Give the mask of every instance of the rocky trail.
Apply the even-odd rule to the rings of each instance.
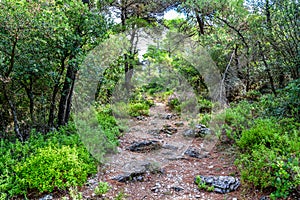
[[[97,175],[89,179],[87,185],[80,190],[83,194],[83,199],[113,199],[120,192],[125,193],[125,199],[134,200],[150,199],[157,200],[187,199],[220,200],[228,199],[232,200],[239,199],[259,199],[254,192],[250,197],[245,197],[240,186],[238,171],[233,164],[234,158],[233,150],[230,145],[222,144],[211,138],[209,129],[200,125],[194,125],[192,129],[187,120],[186,122],[175,114],[171,113],[163,103],[156,102],[150,109],[150,115],[147,117],[138,117],[130,120],[129,125],[129,129],[120,139],[120,146],[117,154],[111,155],[106,165],[101,169]],[[200,190],[194,182],[196,175],[204,176],[202,179],[214,184],[214,192],[209,192],[205,190]],[[108,182],[111,187],[110,191],[102,197],[95,196],[94,189],[97,185],[99,181]]]

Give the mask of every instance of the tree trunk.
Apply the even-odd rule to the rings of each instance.
[[[198,14],[196,10],[195,9],[196,18],[199,28],[199,36],[204,35],[205,34],[204,27],[205,26],[204,23],[203,17],[202,17]]]
[[[3,83],[3,91],[4,97],[8,103],[9,106],[11,110],[11,113],[13,117],[14,126],[14,130],[16,134],[23,143],[24,140],[23,135],[21,133],[19,127],[20,127],[19,124],[17,113],[17,111],[15,105],[11,99],[9,97],[7,93],[6,86],[5,88],[5,83]]]
[[[72,96],[73,91],[74,87],[74,83],[76,78],[77,70],[78,72],[78,67],[75,65],[71,66],[68,66],[68,67],[64,83],[59,104],[58,119],[58,126],[62,126],[67,124],[69,119],[70,113],[69,114],[70,111]]]
[[[63,72],[65,71],[65,59],[67,58],[63,58],[61,61],[61,69],[57,79],[55,82],[55,85],[54,85],[51,99],[49,112],[48,123],[49,129],[55,128],[54,127],[55,112],[56,102],[56,97],[59,91],[60,85],[61,80]]]

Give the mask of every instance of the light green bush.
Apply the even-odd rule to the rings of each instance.
[[[29,189],[36,189],[40,192],[51,192],[55,189],[65,189],[72,186],[82,185],[87,179],[88,175],[95,172],[95,168],[94,163],[86,163],[79,155],[80,151],[78,151],[76,147],[63,146],[60,148],[53,146],[49,146],[47,147],[38,149],[35,154],[34,154],[29,157],[22,163],[17,164],[14,168],[16,175],[16,181],[19,185],[20,189],[24,189],[25,191]]]
[[[148,116],[149,114],[149,110],[150,106],[144,103],[130,103],[129,106],[129,115],[133,117],[142,116],[140,115]]]
[[[102,196],[102,195],[107,193],[110,189],[110,187],[108,183],[106,182],[99,182],[97,187],[95,188],[94,193],[97,195]]]

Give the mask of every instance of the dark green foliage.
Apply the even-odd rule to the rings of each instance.
[[[178,98],[174,97],[176,98],[173,98],[168,101],[168,105],[170,109],[175,111],[179,113],[180,113],[181,109],[181,104]]]
[[[157,79],[156,81],[152,80],[153,81],[148,84],[143,86],[142,88],[143,90],[148,92],[151,95],[155,94],[155,93],[163,91],[165,88],[162,84],[158,83],[157,84]]]
[[[299,94],[297,81],[294,81],[282,90],[278,91],[278,96],[266,95],[251,103],[244,101],[234,104],[216,117],[217,123],[221,125],[221,132],[226,133],[229,138],[234,142],[237,147],[239,153],[238,158],[235,163],[239,168],[241,172],[242,179],[258,188],[272,190],[271,195],[272,199],[283,197],[288,197],[288,195],[300,185],[300,169],[299,165],[300,149],[300,125],[297,113],[299,108],[299,102],[297,98]]]
[[[279,118],[286,118],[284,117],[295,118],[299,123],[300,121],[300,79],[293,81],[287,86],[283,89],[278,91],[278,96],[274,98],[274,95],[268,95],[264,96],[261,100],[261,104],[264,108],[264,114],[270,116],[275,116]]]

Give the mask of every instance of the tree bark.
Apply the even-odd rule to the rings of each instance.
[[[204,27],[205,26],[204,22],[203,17],[202,17],[198,14],[196,10],[195,9],[196,18],[199,28],[199,36],[204,35],[205,34]]]
[[[50,129],[54,128],[55,111],[56,105],[56,97],[59,91],[60,85],[61,80],[63,72],[65,71],[65,59],[67,58],[63,58],[61,61],[61,70],[56,81],[55,80],[55,85],[54,85],[51,99],[49,113],[48,121],[48,125]]]
[[[77,72],[78,70],[78,66],[76,65],[70,65],[72,66],[68,66],[68,67],[63,87],[59,104],[58,119],[58,126],[62,126],[67,124],[69,120],[72,96]]]
[[[9,106],[11,110],[11,113],[13,117],[14,126],[14,130],[16,134],[23,143],[24,140],[23,135],[21,133],[19,128],[19,126],[20,128],[17,114],[17,110],[14,103],[13,102],[9,97],[7,93],[6,87],[4,82],[3,84],[3,91],[4,97],[8,103]]]

